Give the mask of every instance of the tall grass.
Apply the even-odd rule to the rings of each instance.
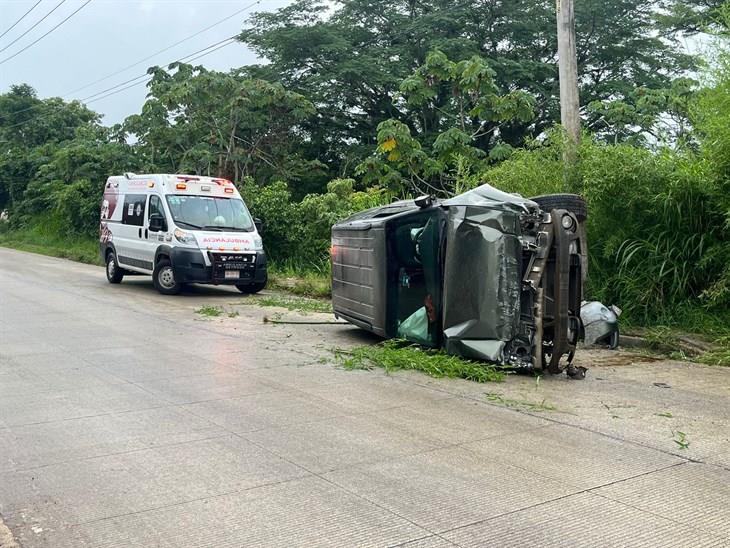
[[[52,223],[38,223],[16,230],[9,230],[7,224],[0,225],[0,246],[6,247],[68,259],[89,264],[101,265],[98,240],[87,237],[66,235]]]

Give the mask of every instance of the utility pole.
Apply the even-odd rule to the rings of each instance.
[[[561,122],[567,133],[568,137],[572,142],[573,152],[568,155],[574,159],[575,147],[580,143],[580,123],[578,82],[574,6],[573,0],[556,0],[558,49],[561,115]]]
[[[577,164],[577,155],[581,134],[580,105],[578,82],[576,38],[574,7],[574,0],[556,0],[558,50],[561,112],[561,122],[566,132],[568,141],[564,153],[564,182],[565,190],[571,192],[578,192],[581,185],[580,176]],[[581,271],[582,285],[584,287],[588,272],[587,249],[587,236],[585,223],[579,223],[580,247],[582,267]]]

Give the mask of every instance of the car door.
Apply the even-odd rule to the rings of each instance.
[[[152,271],[153,263],[149,258],[146,248],[147,244],[146,229],[145,224],[146,220],[147,200],[148,196],[144,194],[125,194],[122,213],[122,222],[124,239],[123,248],[117,248],[118,261],[121,265],[133,267],[147,271]]]
[[[153,264],[158,247],[164,243],[168,234],[169,224],[162,198],[156,194],[151,194],[149,198],[146,218],[144,228],[143,235],[145,242],[145,259]],[[149,221],[154,216],[162,217],[162,224],[159,228]]]

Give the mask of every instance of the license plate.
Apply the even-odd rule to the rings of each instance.
[[[226,270],[224,275],[225,279],[238,279],[240,276],[240,271],[236,270],[228,270],[227,272]]]

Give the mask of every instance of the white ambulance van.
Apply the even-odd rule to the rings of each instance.
[[[265,287],[267,280],[266,257],[259,232],[260,222],[252,218],[234,183],[226,179],[187,175],[152,174],[142,175],[128,174],[109,177],[106,183],[101,206],[100,237],[100,251],[106,266],[107,280],[114,284],[120,283],[125,275],[136,274],[152,275],[155,287],[163,294],[178,294],[185,284],[198,283],[235,285],[242,293],[256,293]]]

